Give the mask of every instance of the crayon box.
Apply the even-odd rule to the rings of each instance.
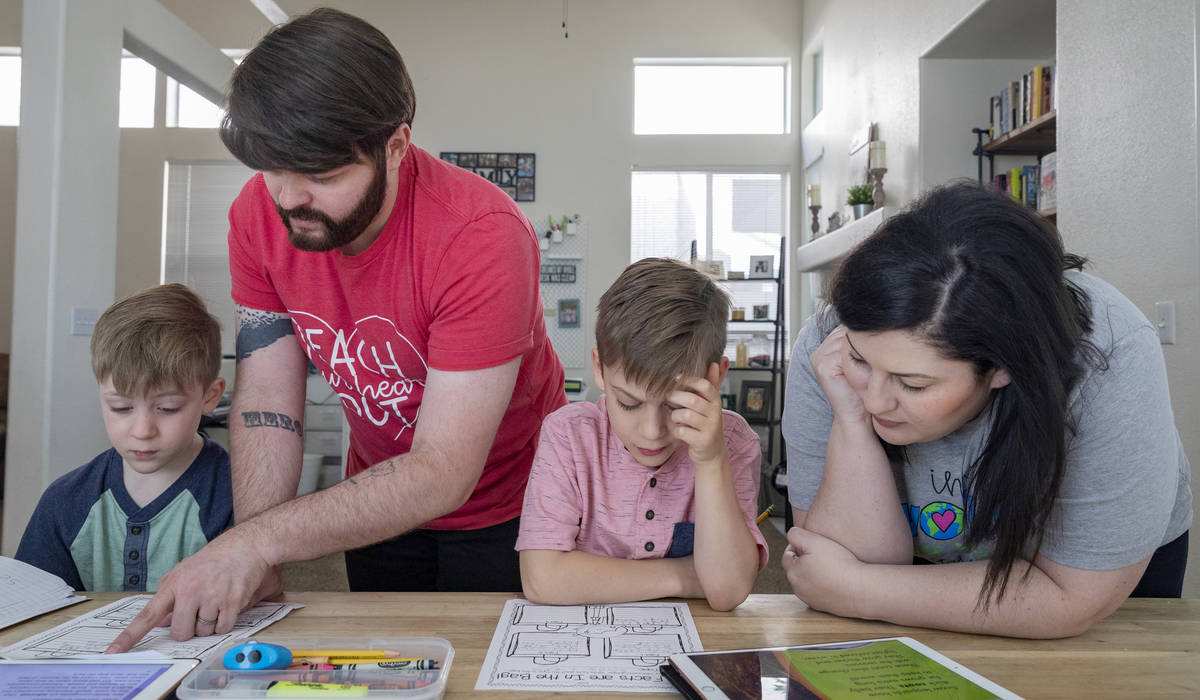
[[[437,700],[444,694],[454,655],[454,648],[446,639],[434,637],[395,637],[387,638],[339,637],[309,638],[260,635],[225,642],[208,655],[179,685],[175,694],[182,700],[207,699],[224,700],[270,698],[313,697],[312,688],[329,688],[322,696],[415,700]],[[223,662],[224,653],[232,647],[252,641],[265,642],[284,646],[291,650],[386,650],[391,657],[431,660],[436,668],[431,670],[355,669],[316,670],[309,668],[293,668],[270,670],[243,670],[226,668]]]

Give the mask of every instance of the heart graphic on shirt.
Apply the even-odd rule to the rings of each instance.
[[[949,508],[938,513],[932,513],[931,518],[935,525],[943,532],[949,529],[953,525],[957,518],[957,513],[952,509]]]

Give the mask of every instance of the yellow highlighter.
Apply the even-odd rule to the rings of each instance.
[[[369,689],[367,685],[352,685],[332,683],[279,681],[272,683],[266,692],[266,697],[290,698],[303,697],[367,697]]]

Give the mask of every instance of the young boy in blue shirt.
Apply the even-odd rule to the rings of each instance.
[[[202,415],[214,411],[224,390],[225,381],[218,376],[221,361],[220,326],[199,297],[183,284],[168,284],[144,290],[112,305],[97,321],[91,341],[92,366],[99,385],[102,417],[112,448],[52,483],[42,496],[20,542],[16,558],[57,575],[79,591],[154,591],[160,576],[233,524],[229,455],[224,448],[197,432]]]
[[[761,469],[759,437],[739,414],[722,410],[718,391],[729,365],[724,355],[729,304],[725,293],[699,271],[672,259],[651,258],[629,265],[599,301],[593,359],[595,380],[604,393],[596,403],[575,403],[553,412],[544,421],[525,496],[518,541],[524,596],[537,603],[564,604],[618,602],[667,597],[706,598],[713,610],[730,610],[744,601],[769,554],[755,519]]]

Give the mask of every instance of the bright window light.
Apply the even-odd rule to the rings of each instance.
[[[191,128],[218,128],[223,116],[223,109],[201,96],[190,88],[171,78],[167,78],[166,93],[168,97],[166,119],[166,125],[170,127]]]
[[[0,47],[0,126],[17,126],[19,122],[21,81],[21,60],[18,49],[14,49],[7,47]]]
[[[119,100],[119,126],[123,128],[154,128],[154,115],[156,80],[156,68],[142,59],[132,55],[123,55],[121,62],[121,70]]]
[[[214,129],[219,128],[224,113],[223,106],[214,104],[191,89],[168,76],[166,84],[166,109],[165,122],[167,127],[190,128],[205,128]],[[222,49],[223,53],[240,63],[247,50],[243,49]]]
[[[787,108],[787,62],[782,60],[769,63],[682,63],[655,62],[651,59],[639,59],[634,68],[634,134],[782,134],[788,131]]]
[[[152,128],[154,124],[154,110],[156,82],[156,71],[154,67],[140,58],[127,53],[122,56],[119,95],[119,126],[125,128]],[[21,83],[21,64],[20,47],[0,47],[0,126],[19,126]]]

